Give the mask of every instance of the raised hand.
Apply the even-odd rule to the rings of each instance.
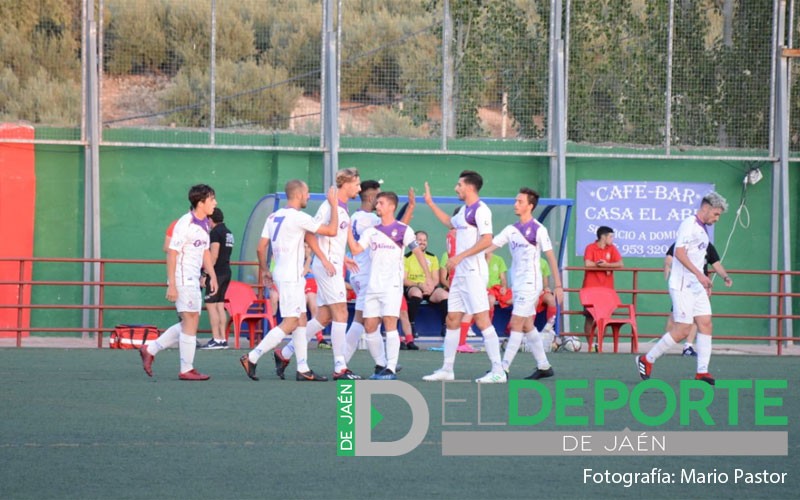
[[[430,190],[429,183],[426,181],[424,184],[424,188],[425,188],[424,193],[424,197],[425,203],[429,205],[433,203],[433,202]]]

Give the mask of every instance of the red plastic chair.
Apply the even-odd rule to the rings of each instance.
[[[614,343],[614,353],[618,352],[619,337],[621,326],[630,325],[631,329],[631,353],[638,353],[638,333],[635,310],[633,304],[622,304],[618,295],[615,290],[603,287],[590,287],[580,290],[580,299],[582,304],[594,318],[595,324],[587,340],[590,346],[596,331],[598,352],[602,352],[603,338],[607,327],[611,326]],[[623,308],[625,312],[617,312]]]
[[[246,322],[250,333],[250,349],[254,348],[256,344],[256,337],[260,338],[263,334],[260,324],[265,320],[269,321],[270,329],[274,328],[276,324],[269,300],[259,299],[250,285],[237,281],[231,281],[225,295],[225,307],[230,317],[225,334],[227,342],[230,334],[231,326],[233,324],[235,349],[239,349],[242,324]]]

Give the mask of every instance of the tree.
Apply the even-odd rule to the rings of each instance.
[[[217,127],[238,127],[276,129],[288,128],[289,120],[297,99],[301,94],[301,89],[285,82],[288,77],[287,70],[264,63],[260,65],[251,60],[242,62],[223,60],[218,62],[216,86],[217,91],[216,122]],[[162,107],[176,110],[166,115],[165,122],[187,127],[209,127],[209,105],[210,97],[208,72],[200,68],[182,68],[176,76],[173,83],[161,96]]]

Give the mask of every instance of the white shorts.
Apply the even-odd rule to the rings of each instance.
[[[293,317],[297,318],[306,313],[305,280],[293,282],[276,282],[275,285],[277,287],[279,295],[279,309],[282,318]]]
[[[694,289],[687,288],[682,290],[670,288],[669,292],[673,303],[673,318],[676,323],[693,323],[696,316],[709,316],[712,314],[709,297],[705,289],[698,287]]]
[[[317,264],[318,260],[315,260],[312,266],[312,272],[317,283],[318,288],[317,295],[317,306],[324,306],[347,302],[346,290],[344,277],[339,273],[333,276],[329,276],[321,264]]]
[[[363,276],[351,275],[350,279],[350,283],[356,295],[355,310],[363,311],[365,302],[367,285],[369,280],[369,276]]]
[[[363,314],[363,318],[386,317],[399,317],[402,300],[402,288],[397,287],[397,289],[382,293],[373,293],[365,294]]]
[[[542,292],[531,289],[524,289],[520,290],[512,289],[513,303],[512,315],[523,317],[530,317],[536,314],[536,309]]]
[[[489,310],[488,296],[486,290],[488,280],[479,275],[472,275],[460,276],[456,275],[453,279],[450,287],[448,301],[448,312],[461,312],[469,314],[476,314]]]
[[[201,290],[197,284],[192,285],[184,285],[176,286],[178,296],[175,302],[175,306],[178,313],[185,312],[202,312],[202,297]]]

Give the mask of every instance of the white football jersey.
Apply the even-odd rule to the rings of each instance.
[[[493,245],[502,247],[508,244],[512,259],[511,274],[512,290],[541,291],[543,287],[543,279],[540,261],[541,256],[544,252],[552,250],[552,245],[547,229],[534,218],[524,224],[519,222],[505,227],[498,235],[493,238]]]
[[[195,217],[193,213],[189,212],[181,217],[174,226],[169,248],[178,252],[175,273],[175,284],[181,286],[198,284],[203,262],[203,255],[210,245],[210,223],[208,218],[200,220]]]
[[[688,258],[697,269],[702,270],[704,266],[708,246],[710,241],[706,225],[699,220],[695,215],[684,220],[679,227],[676,237],[675,249],[682,247],[686,248]],[[697,277],[682,264],[677,258],[673,258],[669,282],[669,288],[680,289],[701,287]]]
[[[279,282],[293,282],[304,280],[303,272],[305,252],[304,247],[305,232],[315,233],[322,225],[308,214],[294,208],[284,207],[271,214],[266,221],[260,237],[270,239],[274,264],[273,280]]]
[[[462,206],[459,210],[451,219],[451,224],[456,230],[456,255],[474,246],[481,236],[492,233],[492,216],[491,211],[487,205],[479,200],[473,204]],[[484,252],[463,259],[455,269],[455,276],[477,275],[488,279],[488,268],[485,257]]]
[[[376,226],[380,224],[380,218],[373,212],[368,212],[363,210],[359,210],[354,213],[350,219],[350,224],[354,239],[358,241],[363,233],[368,229]],[[371,260],[368,246],[364,251],[355,256],[354,259],[360,269],[351,275],[351,278],[369,277]]]
[[[343,267],[348,237],[347,233],[350,228],[350,219],[347,209],[347,204],[339,201],[338,206],[338,226],[337,235],[332,237],[330,236],[316,235],[321,250],[328,260],[338,269]],[[318,222],[322,225],[329,224],[331,216],[331,207],[328,202],[324,202],[319,208],[314,218]]]
[[[381,225],[366,229],[358,240],[361,247],[370,249],[371,263],[369,280],[367,288],[367,294],[387,292],[398,288],[402,292],[404,269],[404,248],[416,240],[413,230],[399,221],[395,222],[387,226]]]

